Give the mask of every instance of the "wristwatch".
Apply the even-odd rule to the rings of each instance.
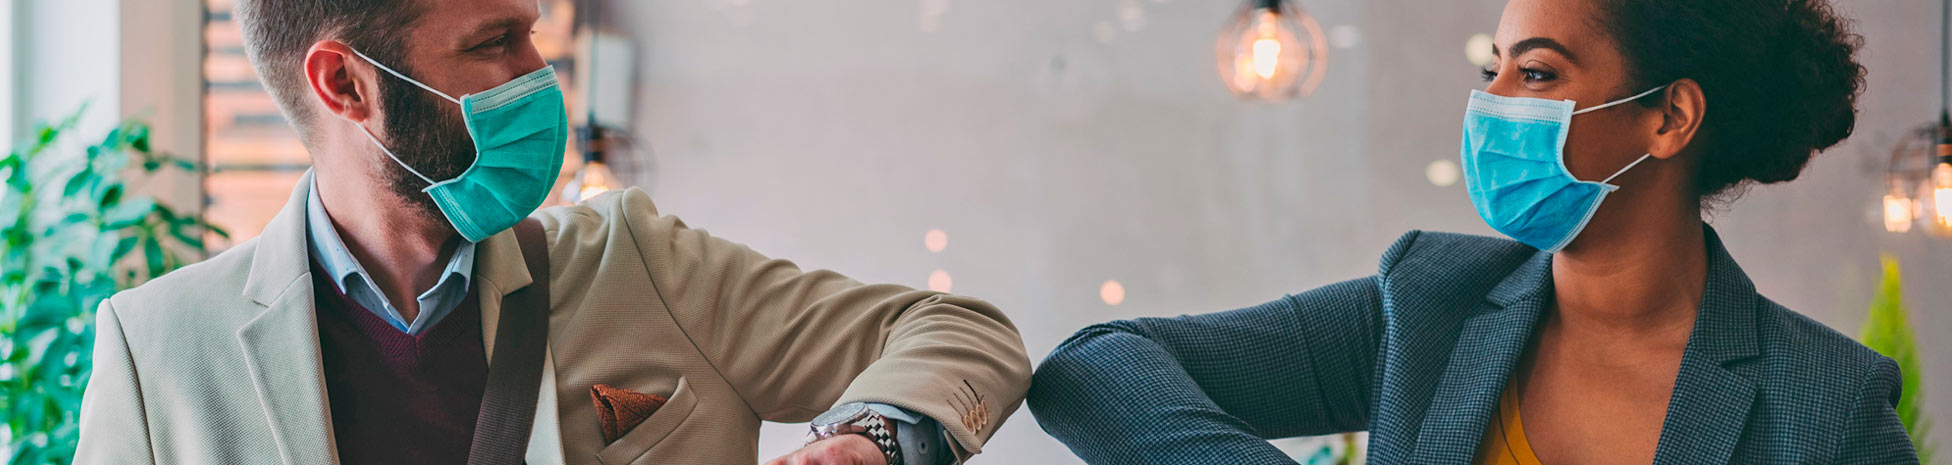
[[[897,423],[876,412],[865,403],[855,402],[838,406],[813,420],[810,431],[806,438],[805,444],[842,435],[855,434],[867,437],[879,448],[889,465],[903,465],[903,456],[896,434]]]

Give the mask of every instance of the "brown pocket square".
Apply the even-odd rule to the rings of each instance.
[[[591,395],[599,416],[606,445],[612,443],[641,423],[659,408],[667,402],[667,398],[653,394],[646,394],[602,384],[597,384],[591,388]]]

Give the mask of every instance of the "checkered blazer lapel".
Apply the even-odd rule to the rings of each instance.
[[[1429,406],[1442,410],[1424,413],[1427,419],[1419,430],[1408,463],[1471,463],[1484,429],[1498,408],[1499,395],[1512,374],[1541,316],[1550,302],[1550,254],[1540,253],[1501,281],[1462,323],[1452,354],[1439,377]]]
[[[1726,463],[1733,456],[1746,425],[1757,390],[1757,365],[1744,363],[1758,358],[1756,314],[1761,297],[1712,229],[1706,230],[1709,267],[1700,310],[1688,342],[1657,447],[1655,464]],[[1404,463],[1470,463],[1500,396],[1543,313],[1551,303],[1551,255],[1541,252],[1504,278],[1475,309],[1458,320],[1454,345],[1421,412],[1395,411],[1384,416],[1419,415],[1421,422],[1411,422],[1414,438]]]
[[[1681,368],[1657,447],[1654,464],[1727,463],[1733,455],[1745,429],[1758,387],[1759,365],[1747,363],[1759,357],[1757,318],[1761,299],[1753,284],[1728,253],[1719,237],[1711,228],[1706,231],[1709,266],[1702,304],[1683,356]]]

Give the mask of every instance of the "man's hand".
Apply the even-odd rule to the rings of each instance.
[[[887,465],[886,458],[878,447],[868,438],[857,434],[846,434],[814,442],[791,454],[768,461],[764,465]]]

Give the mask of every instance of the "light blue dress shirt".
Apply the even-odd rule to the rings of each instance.
[[[378,288],[370,275],[346,247],[322,205],[314,181],[308,201],[308,228],[312,254],[343,293],[399,330],[411,335],[419,335],[455,309],[466,298],[473,271],[476,244],[464,241],[455,249],[435,286],[417,297],[420,312],[413,321],[407,321]],[[919,414],[891,405],[871,403],[870,408],[883,416],[905,423],[905,427],[897,429],[897,440],[903,449],[904,463],[916,465],[928,465],[951,462],[955,457],[945,449],[946,439],[939,423]]]
[[[476,244],[464,241],[456,247],[436,284],[416,298],[420,310],[413,321],[408,321],[377,287],[371,276],[348,250],[323,207],[314,182],[308,201],[308,228],[312,254],[342,292],[359,304],[397,329],[411,335],[420,335],[461,304],[467,295],[474,265]]]

